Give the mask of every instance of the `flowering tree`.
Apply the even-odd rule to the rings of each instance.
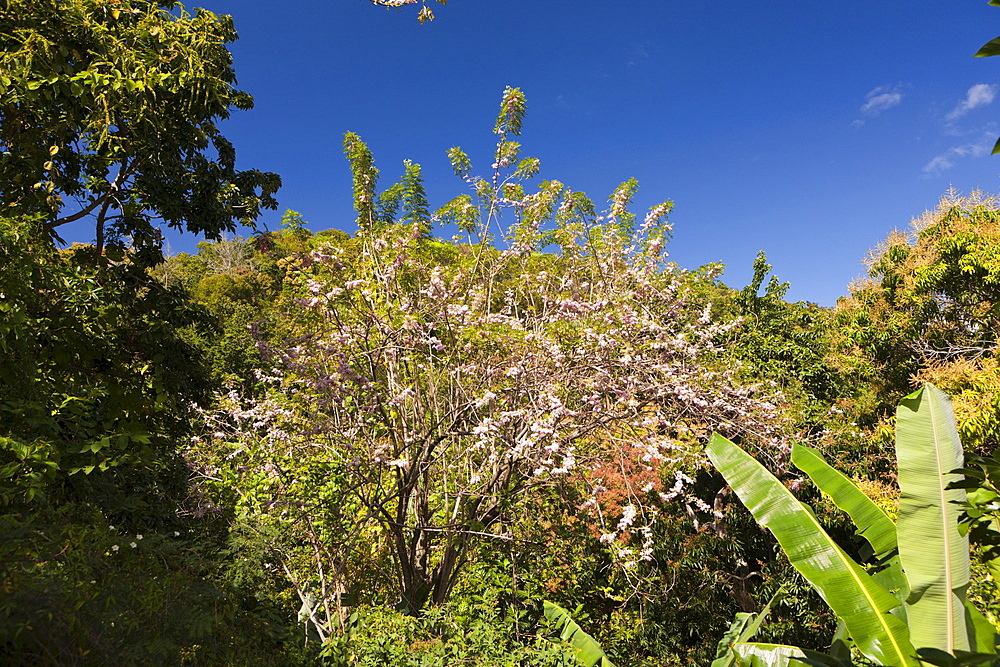
[[[303,594],[304,607],[325,633],[337,615],[330,612],[346,595],[372,582],[370,573],[356,567],[361,552],[366,562],[392,562],[399,607],[414,613],[427,604],[444,602],[478,539],[510,540],[512,510],[546,487],[577,487],[588,498],[580,509],[588,513],[612,555],[627,570],[651,558],[651,525],[661,502],[690,502],[700,510],[713,511],[690,493],[691,472],[702,464],[698,444],[713,428],[781,447],[774,406],[755,397],[754,388],[736,386],[727,371],[716,369],[717,343],[734,324],[713,323],[709,309],[694,310],[685,301],[685,273],[665,261],[670,201],[652,208],[641,223],[627,210],[637,185],[632,179],[614,191],[604,215],[582,194],[550,180],[528,195],[522,184],[538,172],[538,160],[519,157],[518,133],[525,108],[523,95],[516,89],[506,90],[496,128],[498,139],[492,178],[475,177],[468,159],[459,148],[449,152],[456,171],[475,194],[452,200],[436,216],[457,224],[463,233],[452,244],[430,239],[420,215],[409,214],[405,202],[420,200],[419,178],[404,198],[404,213],[412,219],[400,224],[386,215],[395,200],[375,196],[377,175],[366,146],[349,134],[345,146],[354,171],[360,230],[354,239],[318,249],[298,260],[292,283],[299,309],[299,334],[287,346],[269,349],[278,369],[265,380],[272,390],[262,399],[230,394],[212,416],[211,451],[216,452],[209,474],[221,480],[228,474],[243,488],[256,487],[239,501],[244,513],[297,526],[307,538],[311,570],[286,551],[282,563]],[[513,218],[506,232],[499,227],[503,216]],[[304,581],[320,594],[306,598]],[[504,250],[491,243],[503,233]]]

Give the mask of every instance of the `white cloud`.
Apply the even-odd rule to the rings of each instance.
[[[973,109],[991,104],[994,100],[997,90],[997,86],[988,84],[976,84],[968,89],[965,99],[961,102],[950,112],[946,115],[946,120],[951,121],[957,119]]]
[[[944,153],[935,157],[923,167],[923,172],[928,175],[936,175],[954,166],[956,158],[979,157],[990,154],[994,141],[994,136],[987,134],[979,142],[951,147]]]
[[[892,87],[888,86],[880,86],[870,91],[866,96],[866,103],[860,108],[861,113],[873,117],[878,115],[882,112],[899,105],[903,98],[903,93],[899,90],[899,86]]]
[[[926,174],[933,175],[938,174],[954,166],[954,162],[949,159],[946,154],[937,156],[930,161],[922,170]]]

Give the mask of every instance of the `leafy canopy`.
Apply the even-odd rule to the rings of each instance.
[[[252,97],[238,89],[227,44],[237,39],[231,18],[200,9],[190,14],[178,2],[141,0],[11,0],[0,6],[0,205],[9,214],[42,214],[49,233],[65,224],[89,217],[95,220],[98,247],[130,237],[133,246],[159,249],[159,236],[154,221],[214,238],[240,224],[253,224],[263,208],[273,208],[280,180],[277,174],[237,169],[234,146],[218,131],[216,121],[227,118],[232,108],[251,109]]]
[[[966,444],[974,449],[993,443],[1000,432],[997,408],[1000,403],[1000,376],[996,356],[996,333],[1000,328],[1000,208],[996,197],[977,192],[963,198],[951,191],[936,209],[914,220],[909,233],[895,232],[874,251],[869,261],[869,278],[853,286],[851,296],[840,300],[836,313],[837,344],[848,372],[867,378],[880,405],[871,407],[877,414],[888,415],[891,404],[918,382],[932,382],[953,395],[961,433]]]

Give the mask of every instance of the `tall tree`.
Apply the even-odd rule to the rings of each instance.
[[[586,196],[550,179],[529,194],[526,183],[538,173],[538,159],[520,157],[517,141],[526,104],[521,90],[506,89],[495,131],[498,138],[491,177],[470,177],[472,165],[458,148],[450,150],[453,165],[477,195],[453,199],[435,216],[456,221],[470,242],[449,244],[426,237],[420,206],[411,196],[400,220],[380,220],[372,155],[356,135],[348,135],[344,148],[353,169],[360,230],[354,239],[321,247],[290,262],[284,292],[293,299],[297,330],[286,346],[261,346],[271,359],[265,395],[228,394],[208,417],[204,444],[193,450],[204,466],[206,486],[231,494],[241,521],[294,537],[272,543],[272,552],[303,598],[304,611],[322,637],[334,631],[345,599],[394,599],[411,614],[447,600],[477,548],[487,539],[514,551],[520,541],[517,516],[549,493],[566,492],[623,571],[634,573],[653,558],[652,526],[664,502],[712,510],[690,492],[699,456],[694,444],[710,425],[754,424],[740,434],[760,441],[766,454],[780,456],[782,436],[774,405],[753,388],[735,385],[729,373],[714,368],[721,351],[714,343],[730,328],[686,303],[683,272],[664,261],[669,201],[652,208],[638,226],[626,206],[637,185],[632,179],[616,189],[603,216]],[[487,242],[496,232],[508,241],[503,251]],[[415,171],[408,169],[409,190],[420,192]],[[513,220],[503,231],[501,210]]]
[[[250,109],[253,98],[238,89],[227,44],[237,39],[231,18],[200,9],[192,14],[171,0],[8,0],[0,8],[0,206],[12,214],[42,213],[46,229],[54,234],[61,225],[87,218],[94,220],[96,245],[117,244],[129,237],[133,246],[153,250],[152,259],[159,257],[157,222],[215,238],[241,224],[252,224],[263,208],[273,208],[280,179],[275,173],[237,169],[234,146],[219,132],[216,122],[229,116],[231,108]]]
[[[870,409],[875,417],[888,415],[891,404],[917,383],[933,381],[953,395],[961,433],[967,444],[976,448],[995,443],[1000,434],[1000,369],[996,359],[997,338],[1000,327],[1000,201],[981,192],[963,198],[953,192],[942,199],[938,209],[914,220],[910,233],[894,232],[873,252],[869,262],[869,278],[853,286],[851,296],[839,301],[837,316],[837,344],[849,373],[868,379],[875,390]]]

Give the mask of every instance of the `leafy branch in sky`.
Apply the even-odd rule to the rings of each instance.
[[[251,109],[253,98],[238,89],[228,44],[237,38],[232,19],[201,9],[189,14],[179,3],[147,0],[16,0],[0,5],[0,201],[6,214],[41,214],[50,235],[66,224],[85,219],[94,220],[96,247],[129,245],[150,263],[159,259],[159,223],[216,238],[240,224],[253,224],[263,210],[277,207],[273,196],[281,184],[277,174],[237,169],[235,147],[220,133],[216,122],[228,118],[232,109]]]
[[[373,4],[390,8],[401,8],[405,5],[416,4],[418,0],[370,0]],[[434,19],[435,17],[431,9],[427,5],[427,0],[421,0],[422,6],[417,16],[418,20],[421,24]],[[447,5],[447,0],[435,0],[442,5]]]
[[[985,57],[994,56],[1000,54],[1000,37],[997,37],[984,44],[975,55],[975,57]],[[992,154],[997,154],[1000,150],[1000,139],[998,139],[991,153]],[[988,4],[992,6],[996,6],[1000,7],[1000,0],[990,0]]]

